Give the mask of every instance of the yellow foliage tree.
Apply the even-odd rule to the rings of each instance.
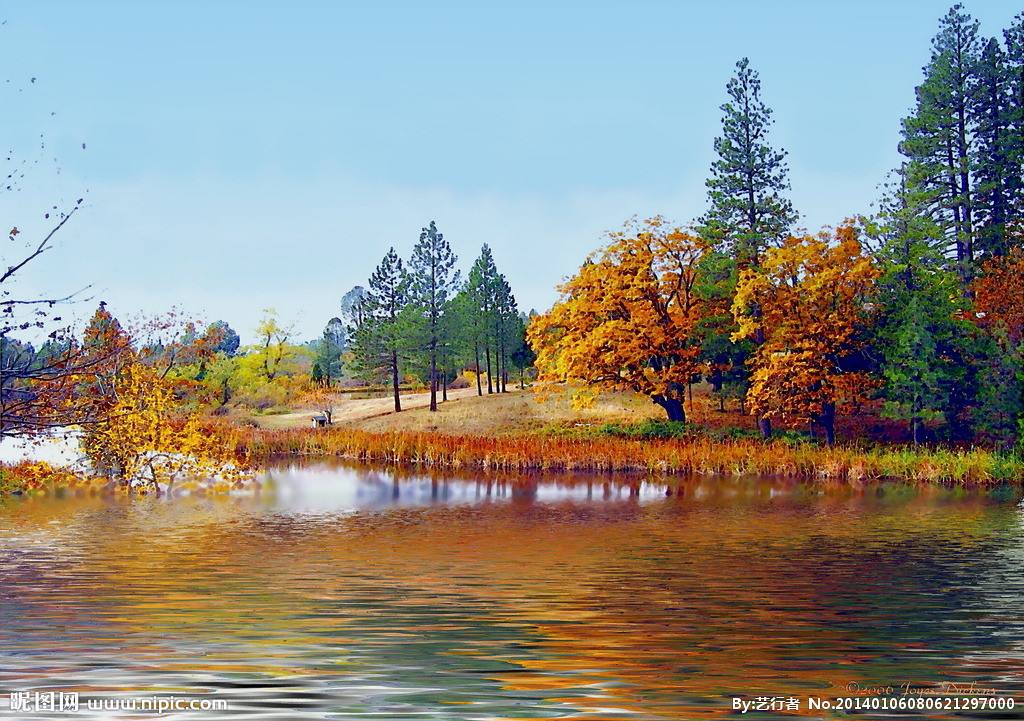
[[[879,273],[871,258],[863,252],[856,229],[847,223],[833,233],[827,230],[816,236],[788,237],[781,247],[766,250],[758,269],[742,271],[732,309],[739,326],[734,339],[752,337],[760,330],[765,338],[751,359],[753,370],[748,397],[752,414],[822,426],[829,444],[834,443],[836,407],[840,402],[857,400],[873,383],[865,370],[858,367],[858,355],[865,345],[863,329],[870,323],[870,308],[867,298]]]
[[[130,485],[146,484],[159,493],[162,485],[169,490],[177,480],[183,478],[206,479],[213,477],[228,479],[239,477],[239,470],[219,449],[214,439],[202,429],[196,414],[183,414],[175,397],[173,382],[162,377],[152,367],[136,360],[122,366],[113,382],[111,407],[102,421],[85,427],[82,445],[95,470],[121,483]]]
[[[678,228],[669,227],[659,216],[640,223],[632,222],[622,231],[609,234],[610,242],[583,265],[577,275],[558,288],[562,296],[548,313],[533,318],[528,330],[528,341],[538,357],[539,380],[579,383],[586,388],[575,397],[583,402],[600,390],[629,389],[648,396],[665,411],[670,420],[686,421],[683,402],[685,386],[699,369],[699,341],[694,332],[705,311],[704,304],[694,291],[698,264],[709,248],[703,240]]]

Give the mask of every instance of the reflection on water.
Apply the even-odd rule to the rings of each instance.
[[[929,685],[972,681],[1010,694],[1024,691],[1024,524],[1014,496],[897,487],[820,490],[773,480],[695,480],[670,489],[656,483],[609,482],[606,478],[546,479],[400,477],[369,469],[315,466],[275,469],[260,496],[115,499],[81,498],[0,500],[0,719],[8,691],[74,690],[86,697],[175,695],[227,699],[229,714],[182,713],[179,718],[445,718],[690,719],[727,716],[733,695],[845,696],[848,683]]]

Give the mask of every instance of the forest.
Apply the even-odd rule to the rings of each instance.
[[[765,102],[758,73],[742,58],[728,84],[715,160],[707,182],[709,210],[690,226],[675,227],[661,218],[629,222],[561,288],[561,300],[528,329],[541,379],[576,381],[587,389],[628,388],[651,397],[673,421],[685,421],[684,398],[688,388],[703,377],[721,397],[743,405],[768,439],[775,421],[802,428],[834,444],[837,413],[861,412],[872,400],[884,417],[902,422],[911,442],[984,443],[1011,449],[1024,431],[1022,380],[1024,302],[1024,20],[1020,15],[1001,37],[980,37],[978,23],[957,4],[941,20],[912,110],[901,122],[900,166],[891,171],[875,210],[836,220],[837,225],[812,234],[798,228],[799,215],[788,198],[786,152],[771,143],[772,110]]]

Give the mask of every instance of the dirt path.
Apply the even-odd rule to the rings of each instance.
[[[339,399],[334,407],[333,420],[335,424],[369,419],[393,413],[393,398],[389,396],[374,398],[350,399],[339,393]],[[311,426],[313,416],[318,415],[318,411],[309,410],[275,415],[260,416],[255,418],[260,427],[271,429],[279,429]],[[429,407],[429,391],[406,394],[402,394],[401,399],[403,410]],[[476,388],[469,388],[448,390],[448,403],[476,395]],[[437,400],[441,402],[440,392]]]

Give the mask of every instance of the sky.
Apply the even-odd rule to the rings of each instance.
[[[18,293],[59,293],[90,286],[67,316],[87,317],[99,299],[120,316],[158,313],[172,306],[194,317],[227,320],[248,342],[264,308],[273,307],[302,340],[318,336],[346,291],[365,280],[391,245],[407,258],[423,226],[434,219],[467,269],[486,242],[524,309],[546,309],[556,298],[555,288],[611,230],[634,216],[660,214],[685,225],[706,210],[705,186],[728,79],[743,55],[760,72],[764,99],[775,110],[772,142],[788,151],[793,202],[805,227],[814,229],[869,210],[888,171],[897,164],[898,120],[908,111],[945,1],[800,2],[407,2],[91,2],[0,4],[4,142],[30,169],[19,190],[0,194],[0,213],[29,240],[48,228],[43,213],[84,198],[81,209],[57,235],[57,246],[25,269]],[[997,35],[1020,9],[1019,1],[967,2],[984,35]]]

